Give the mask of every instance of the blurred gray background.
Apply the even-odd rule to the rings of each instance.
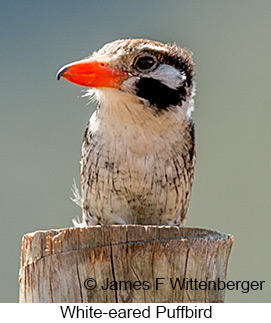
[[[239,291],[227,291],[226,302],[271,302],[270,212],[271,208],[270,166],[271,154],[270,144],[271,96],[271,0],[231,0],[176,0],[98,1],[90,0],[66,1],[2,0],[0,7],[0,72],[1,91],[0,140],[0,191],[1,220],[0,247],[1,251],[0,282],[0,302],[18,302],[18,276],[21,238],[26,232],[71,226],[71,219],[82,212],[70,199],[73,177],[79,183],[81,141],[86,124],[95,106],[87,105],[81,88],[65,81],[57,82],[55,78],[56,71],[64,64],[84,57],[104,44],[117,38],[138,37],[148,38],[165,42],[176,42],[181,46],[187,47],[193,52],[196,64],[197,84],[196,108],[194,118],[196,123],[198,155],[196,175],[187,226],[207,228],[235,235],[235,241],[229,263],[228,280],[265,280],[264,290],[244,294]]]

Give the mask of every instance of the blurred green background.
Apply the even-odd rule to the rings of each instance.
[[[229,263],[228,280],[265,280],[264,290],[244,294],[239,291],[227,291],[226,302],[271,302],[270,214],[271,206],[270,188],[271,132],[270,128],[271,112],[271,0],[231,0],[178,0],[96,1],[92,0],[64,1],[2,0],[0,7],[1,108],[0,125],[0,191],[1,220],[0,245],[1,250],[0,283],[0,302],[18,302],[18,276],[21,239],[24,233],[41,230],[71,226],[71,219],[82,212],[70,199],[73,177],[79,183],[81,141],[86,124],[95,106],[86,105],[86,99],[81,97],[82,89],[65,81],[57,82],[55,78],[56,71],[64,64],[84,57],[104,44],[117,38],[138,37],[148,38],[166,42],[176,42],[181,46],[187,47],[193,52],[196,64],[197,84],[196,107],[194,118],[196,123],[198,155],[197,168],[187,226],[209,228],[235,235],[235,241]]]

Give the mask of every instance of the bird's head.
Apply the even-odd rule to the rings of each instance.
[[[91,56],[79,61],[64,66],[57,72],[57,79],[63,78],[76,84],[83,86],[101,90],[108,88],[134,96],[140,101],[156,110],[166,110],[175,106],[182,106],[189,110],[189,103],[194,95],[194,64],[192,60],[191,53],[186,49],[181,48],[175,45],[164,44],[159,42],[143,39],[126,39],[124,40],[118,40],[104,45],[98,52],[94,52]]]

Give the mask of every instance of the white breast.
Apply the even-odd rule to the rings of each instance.
[[[185,145],[182,132],[188,119],[187,112],[180,107],[167,111],[163,111],[158,115],[138,101],[133,95],[126,94],[114,89],[103,89],[96,92],[101,107],[91,116],[89,126],[89,145],[83,145],[82,171],[90,173],[82,180],[82,196],[83,204],[87,205],[85,216],[91,216],[93,223],[101,222],[106,223],[135,223],[139,221],[144,223],[173,223],[180,214],[182,206],[183,195],[188,189],[189,184],[183,173],[184,163],[182,157],[182,153]]]

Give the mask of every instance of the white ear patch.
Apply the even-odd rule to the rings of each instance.
[[[186,80],[186,76],[174,67],[169,65],[163,64],[159,66],[153,71],[148,74],[147,76],[154,79],[158,80],[162,83],[169,87],[169,88],[176,89],[182,85],[182,83]]]

